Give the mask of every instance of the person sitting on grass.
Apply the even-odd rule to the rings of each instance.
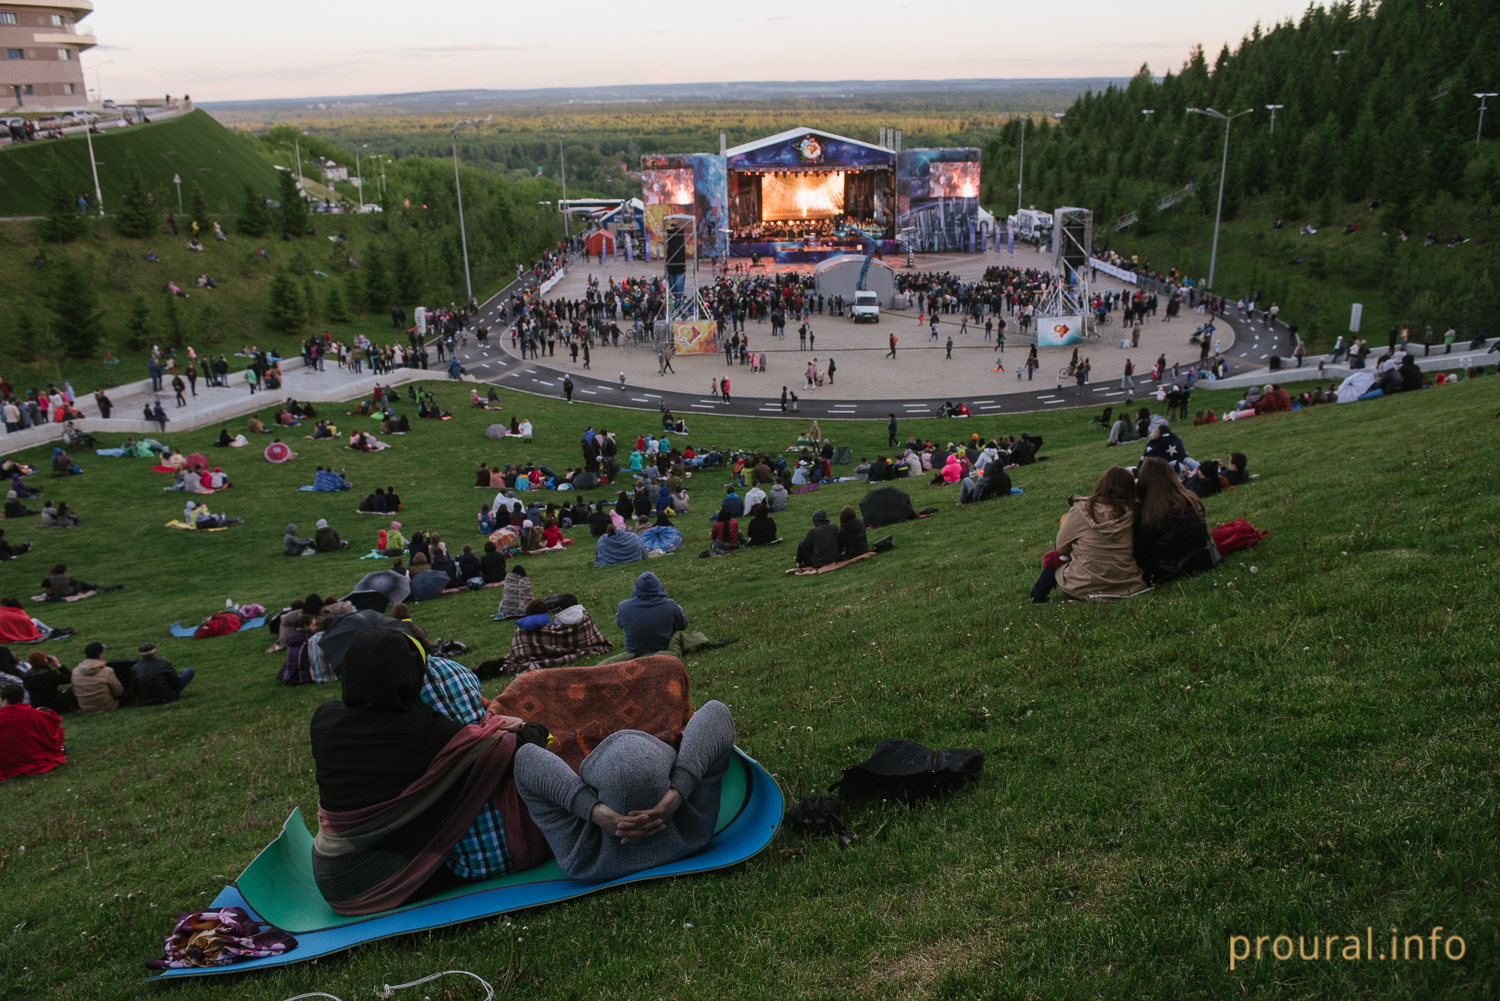
[[[491,714],[470,725],[442,716],[420,698],[427,674],[425,653],[405,626],[392,621],[390,627],[371,627],[358,634],[341,662],[341,700],[323,703],[312,717],[311,738],[319,795],[319,830],[312,849],[313,874],[321,895],[337,914],[363,915],[400,906],[430,884],[441,869],[461,880],[491,878],[536,865],[548,854],[538,837],[529,838],[520,813],[502,796],[523,720]],[[436,799],[424,798],[420,790],[446,789],[450,792]]]
[[[1051,590],[1060,589],[1068,600],[1126,597],[1148,589],[1134,558],[1134,528],[1136,513],[1136,484],[1129,471],[1116,465],[1105,471],[1089,497],[1070,496],[1071,507],[1058,532],[1055,551],[1044,556],[1044,568],[1032,591],[1032,603],[1047,603]]]
[[[46,500],[40,513],[40,521],[41,527],[69,528],[81,526],[81,520],[69,508],[65,501],[53,507],[51,500]]]
[[[840,523],[837,535],[840,551],[840,559],[846,561],[869,552],[866,527],[853,506],[846,506],[840,511]]]
[[[613,879],[690,856],[708,843],[716,828],[723,782],[733,751],[736,730],[728,708],[712,699],[697,710],[684,729],[679,750],[642,731],[621,730],[607,736],[584,761],[578,775],[560,758],[539,745],[524,745],[515,752],[515,785],[564,872],[573,879]]]
[[[745,547],[739,537],[738,522],[727,505],[722,507],[711,528],[711,549],[716,554],[724,554],[736,551]]]
[[[374,493],[366,497],[359,506],[359,511],[363,513],[389,513],[390,509],[387,504],[383,488],[377,488]]]
[[[85,659],[74,668],[71,677],[71,685],[81,712],[93,714],[114,712],[130,697],[114,671],[102,658],[106,648],[102,642],[92,642],[85,648]]]
[[[97,590],[98,586],[80,580],[68,574],[66,566],[62,564],[52,565],[50,573],[42,582],[41,586],[49,600],[58,601],[81,594]]]
[[[613,644],[602,636],[594,622],[573,594],[562,594],[557,597],[557,616],[555,621],[551,618],[547,601],[533,598],[528,604],[526,615],[517,620],[509,654],[504,659],[504,671],[518,675],[530,670],[559,666],[586,657],[608,653]]]
[[[0,562],[13,560],[31,551],[31,543],[27,542],[14,543],[7,539],[5,529],[0,529]]]
[[[533,597],[532,585],[523,566],[516,564],[503,579],[504,585],[497,613],[501,619],[514,619],[526,614],[526,609]]]
[[[755,506],[752,517],[747,527],[746,534],[749,546],[753,547],[770,545],[779,540],[775,521],[770,517],[768,503],[763,502]]]
[[[401,523],[392,520],[389,529],[380,530],[377,537],[377,549],[382,555],[396,557],[404,555],[407,544],[406,540],[401,533]]]
[[[84,471],[74,463],[69,456],[62,448],[55,448],[51,461],[52,476],[67,475],[79,475]]]
[[[621,661],[662,652],[672,653],[681,658],[684,652],[682,636],[686,626],[685,612],[679,604],[671,599],[655,574],[648,571],[638,575],[631,597],[619,603],[617,608],[616,625],[624,631],[624,652],[609,660]]]
[[[28,655],[21,676],[30,704],[38,708],[49,708],[60,715],[78,711],[77,697],[71,690],[71,673],[57,657],[35,649]]]
[[[1136,480],[1139,512],[1133,532],[1134,560],[1146,582],[1154,586],[1213,568],[1221,559],[1214,545],[1206,523],[1202,501],[1184,487],[1180,478],[1164,460],[1152,457],[1145,460],[1137,471]]]
[[[332,528],[325,519],[319,519],[316,524],[316,529],[314,539],[314,546],[317,552],[332,552],[347,548],[349,544],[342,539],[336,529]]]
[[[483,546],[484,555],[479,558],[478,572],[486,584],[501,583],[506,579],[506,559],[503,553],[499,552],[495,542],[487,541]]]
[[[840,561],[839,531],[831,524],[824,509],[813,511],[812,520],[813,527],[807,532],[799,543],[796,556],[796,565],[800,568],[820,568]]]
[[[136,701],[141,705],[161,705],[177,701],[196,673],[191,667],[179,672],[174,670],[170,661],[157,657],[156,644],[145,642],[138,647],[140,658],[132,669]]]
[[[283,545],[285,555],[294,557],[316,555],[315,538],[298,538],[297,533],[297,525],[289,523],[286,528]]]
[[[1246,483],[1250,478],[1247,470],[1248,460],[1244,452],[1233,452],[1230,457],[1229,466],[1220,473],[1232,487]]]
[[[64,734],[57,712],[24,704],[26,693],[24,687],[12,683],[0,686],[0,783],[21,775],[41,774],[67,762],[63,746]]]

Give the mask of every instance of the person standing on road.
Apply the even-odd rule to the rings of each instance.
[[[186,388],[186,384],[180,375],[174,375],[171,385],[174,392],[177,407],[180,408],[186,406],[186,400],[184,394]]]
[[[834,382],[834,376],[836,369],[835,362],[831,356],[828,363],[827,371],[828,381],[831,388]]]
[[[574,384],[569,376],[565,376],[563,383],[563,388],[566,400],[570,405],[573,401]]]
[[[898,338],[894,333],[889,335],[889,350],[886,356],[894,359],[896,356],[896,350]]]
[[[626,374],[621,370],[618,377],[620,391],[624,391],[626,387]]]
[[[194,365],[189,364],[186,369],[186,373],[192,397],[196,398],[196,389],[197,373]]]
[[[951,360],[952,354],[951,355],[953,344],[953,338],[951,335],[947,338],[946,345],[946,349],[945,360]]]
[[[1120,385],[1120,389],[1126,391],[1126,402],[1130,402],[1132,398],[1135,386],[1133,378],[1134,366],[1131,360],[1128,357],[1125,362],[1125,366]]]
[[[788,405],[788,388],[784,385],[781,392],[780,404],[781,412],[786,414]]]
[[[721,383],[721,390],[723,401],[727,403],[731,402],[730,393],[731,384],[729,378],[725,377]]]

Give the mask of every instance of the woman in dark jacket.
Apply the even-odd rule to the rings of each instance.
[[[838,531],[838,537],[840,552],[840,559],[846,561],[869,551],[865,525],[852,506],[845,506],[840,513],[840,523]]]
[[[486,541],[484,548],[484,555],[479,562],[480,572],[486,584],[503,582],[506,576],[506,557],[498,551],[495,542]]]
[[[616,512],[628,523],[631,521],[634,515],[634,506],[629,494],[624,491],[619,491],[615,507]]]
[[[746,533],[749,546],[762,546],[774,543],[778,539],[776,523],[770,516],[768,506],[764,501],[755,506],[753,516],[748,525]]]
[[[1148,584],[1158,585],[1212,568],[1220,559],[1208,530],[1201,501],[1183,486],[1177,474],[1164,459],[1153,457],[1144,460],[1137,473],[1137,491],[1140,507],[1133,534],[1133,547],[1135,560]]]

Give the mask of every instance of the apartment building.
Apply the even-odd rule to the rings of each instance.
[[[0,0],[0,44],[4,50],[4,57],[0,59],[0,107],[12,111],[60,111],[85,108],[87,100],[80,54],[97,43],[88,28],[78,23],[94,11],[90,0],[74,0],[65,4],[16,0]]]

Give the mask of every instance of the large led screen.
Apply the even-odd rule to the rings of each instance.
[[[762,219],[766,221],[833,218],[844,212],[844,187],[845,175],[842,171],[812,174],[780,174],[770,173],[762,175]]]
[[[929,185],[929,196],[934,197],[949,197],[970,198],[979,197],[980,171],[980,163],[972,162],[934,162],[930,164]]]
[[[643,201],[648,205],[692,205],[694,200],[693,170],[689,167],[675,169],[649,169],[643,171]]]

